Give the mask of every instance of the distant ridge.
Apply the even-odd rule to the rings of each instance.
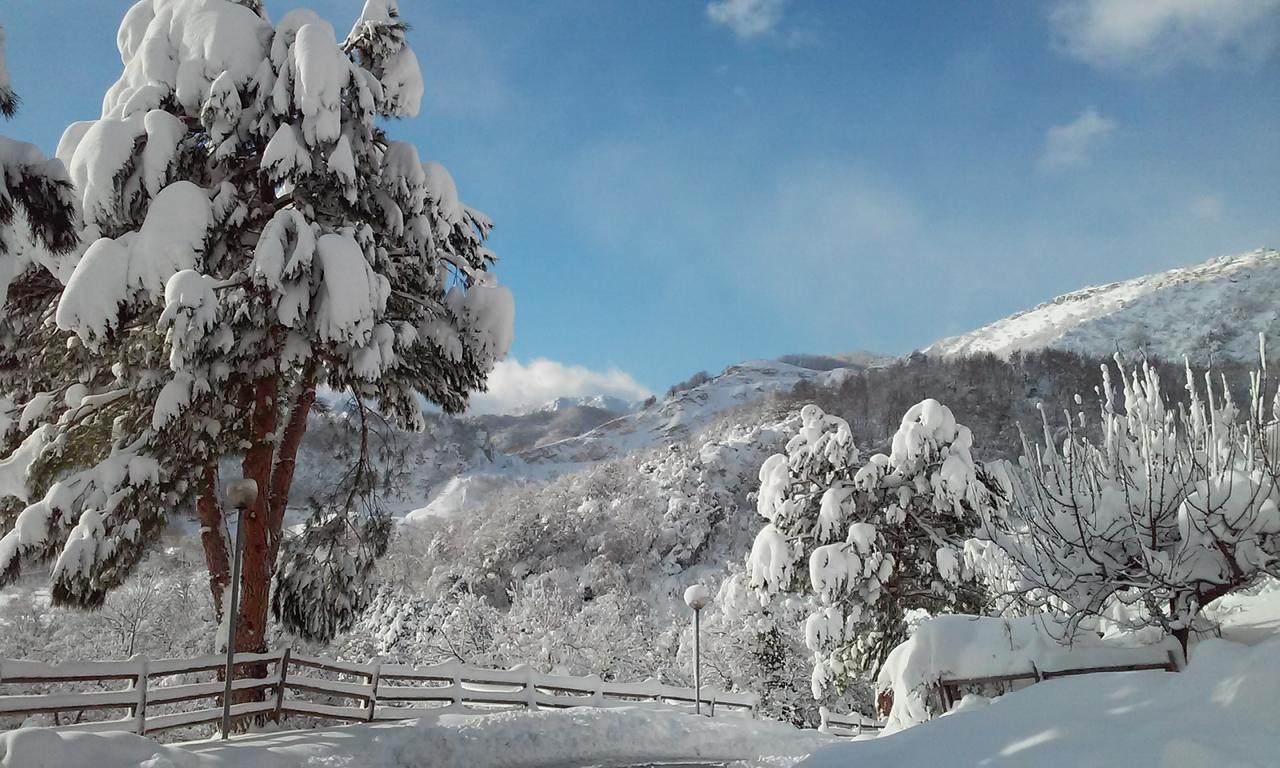
[[[943,357],[990,353],[1006,359],[1014,354],[1051,348],[1095,356],[1106,356],[1118,351],[1128,354],[1143,354],[1175,361],[1186,356],[1202,364],[1214,359],[1249,361],[1257,358],[1259,332],[1274,340],[1280,337],[1280,251],[1264,248],[1241,254],[1216,258],[1195,266],[1171,270],[1120,282],[1077,290],[967,333],[943,339],[924,349],[925,354]]]

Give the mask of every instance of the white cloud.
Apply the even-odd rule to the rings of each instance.
[[[1087,165],[1091,154],[1115,129],[1116,123],[1090,107],[1082,112],[1077,118],[1069,123],[1050,127],[1047,132],[1045,148],[1040,163],[1042,168],[1054,169]]]
[[[1114,69],[1134,69],[1144,72],[1160,71],[1182,63],[1216,66],[1225,63],[1256,65],[1267,58],[1280,40],[1280,0],[1058,0],[1050,18],[1055,43],[1067,54],[1098,67]]]
[[[538,407],[561,397],[579,397],[595,395],[608,395],[630,401],[641,400],[653,393],[633,378],[629,373],[616,368],[598,371],[537,357],[526,364],[510,358],[498,363],[488,378],[488,392],[473,394],[468,412],[477,414],[494,413],[509,413]]]
[[[750,40],[774,32],[782,21],[785,0],[714,0],[706,6],[706,13],[713,22],[729,28],[740,40]]]

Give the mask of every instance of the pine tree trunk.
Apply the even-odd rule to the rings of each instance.
[[[217,622],[221,624],[224,618],[223,605],[225,590],[230,580],[230,564],[223,511],[219,502],[218,470],[216,463],[205,466],[201,490],[197,500],[197,510],[201,528],[201,541],[208,571],[209,585]]]
[[[259,379],[254,383],[251,422],[251,443],[242,463],[244,476],[257,482],[259,492],[254,505],[244,512],[241,530],[244,537],[240,605],[235,643],[237,652],[265,652],[270,587],[275,565],[269,542],[275,537],[270,530],[269,502],[271,495],[270,485],[274,455],[273,439],[277,423],[277,402],[278,376],[270,375]],[[259,689],[236,695],[235,701],[261,701],[265,695],[265,690]],[[266,677],[266,664],[252,666],[247,672],[249,677]]]
[[[269,504],[269,529],[272,533],[268,552],[271,562],[275,563],[280,545],[282,528],[292,482],[295,473],[297,454],[306,431],[308,418],[316,397],[314,364],[304,372],[303,387],[290,410],[289,419],[282,436],[278,453],[271,477]]]

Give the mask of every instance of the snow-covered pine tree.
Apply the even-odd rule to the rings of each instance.
[[[804,622],[805,643],[815,656],[811,690],[820,699],[830,688],[847,689],[859,675],[874,674],[890,650],[905,639],[907,614],[913,610],[974,612],[982,606],[983,594],[960,555],[963,543],[978,528],[983,510],[1003,503],[1003,485],[971,458],[971,431],[957,423],[950,410],[931,398],[909,408],[893,438],[890,455],[877,454],[862,462],[847,422],[811,404],[802,408],[800,432],[787,443],[786,453],[773,455],[761,466],[758,511],[768,522],[758,533],[748,560],[751,584],[763,602],[813,590],[821,606]]]
[[[49,269],[56,269],[57,258],[74,250],[79,243],[78,234],[80,220],[78,202],[64,166],[58,161],[45,158],[34,145],[0,136],[0,295],[7,295],[7,287],[41,263]],[[16,114],[19,101],[13,89],[5,58],[5,29],[0,25],[0,115],[10,119]]]
[[[4,27],[0,25],[0,115],[11,118],[15,115],[17,110],[18,100],[12,89],[12,84],[5,60],[5,34]]]
[[[124,71],[105,96],[101,118],[69,126],[58,148],[82,199],[86,248],[69,273],[45,276],[46,292],[20,308],[24,335],[5,339],[3,388],[11,397],[5,433],[0,574],[12,581],[24,560],[51,561],[52,596],[57,603],[94,607],[132,571],[170,519],[196,509],[215,607],[220,616],[229,575],[228,520],[220,498],[221,477],[235,461],[260,490],[242,528],[246,551],[237,649],[263,649],[273,577],[275,613],[288,629],[314,639],[329,638],[360,611],[373,561],[385,548],[390,527],[377,503],[368,458],[367,421],[375,416],[418,428],[423,399],[458,412],[510,346],[514,308],[511,295],[492,278],[493,254],[483,245],[492,223],[460,202],[452,177],[439,163],[422,163],[414,146],[388,138],[382,120],[417,114],[424,86],[394,0],[369,0],[346,41],[338,41],[330,24],[309,10],[294,10],[273,25],[259,2],[222,0],[138,0],[125,16],[117,38]],[[349,393],[357,407],[361,450],[340,486],[314,500],[299,534],[286,536],[283,527],[295,462],[318,386]]]

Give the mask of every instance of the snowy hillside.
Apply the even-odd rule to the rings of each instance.
[[[1188,355],[1196,362],[1206,362],[1209,357],[1248,361],[1256,359],[1259,331],[1273,338],[1280,333],[1280,307],[1274,301],[1280,293],[1280,251],[1261,249],[1246,253],[1221,257],[1196,265],[1069,293],[971,332],[938,341],[924,350],[927,354],[943,356],[990,353],[1006,358],[1015,353],[1050,348],[1097,356],[1108,356],[1116,351],[1139,352],[1174,361]]]
[[[677,387],[665,398],[628,413],[610,409],[626,404],[589,398],[555,402],[528,414],[441,419],[442,431],[438,436],[405,436],[412,445],[405,457],[417,467],[402,488],[401,497],[389,505],[398,513],[410,519],[454,515],[481,505],[495,492],[526,481],[545,481],[593,464],[659,446],[685,441],[726,411],[769,395],[790,391],[798,382],[835,383],[855,366],[824,371],[773,361],[756,361],[733,366],[688,388]]]
[[[770,394],[788,391],[801,381],[836,382],[848,368],[840,368],[830,371],[819,371],[778,361],[752,361],[728,367],[719,375],[689,388],[674,392],[665,399],[606,423],[584,434],[524,452],[523,457],[531,463],[581,463],[621,456],[632,451],[690,437],[720,413]]]

